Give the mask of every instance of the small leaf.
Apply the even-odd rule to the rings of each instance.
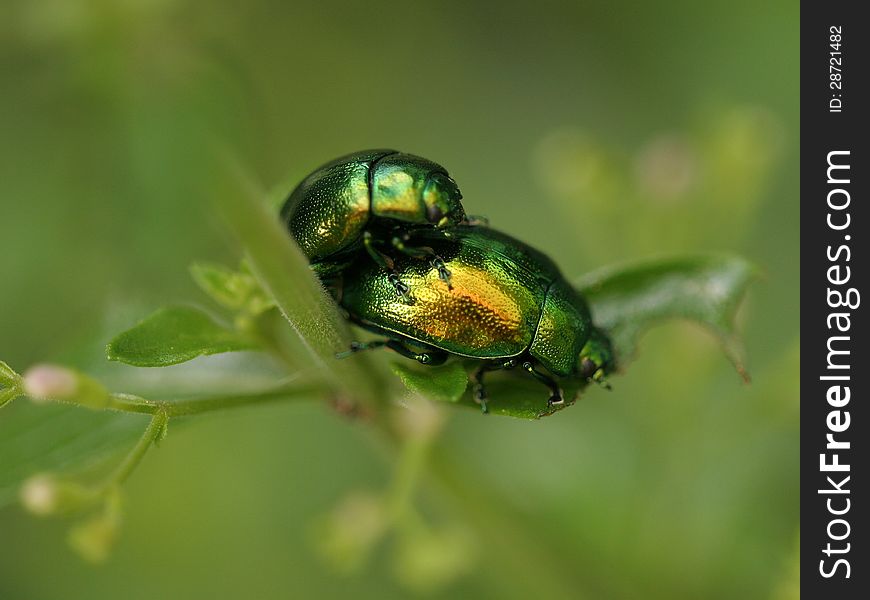
[[[456,361],[437,367],[423,367],[413,368],[411,361],[407,364],[396,362],[391,363],[391,369],[409,390],[431,399],[444,402],[457,402],[468,385],[467,373],[460,362]]]
[[[243,310],[254,315],[262,313],[275,305],[274,301],[265,293],[251,273],[242,271],[235,271],[227,267],[213,263],[201,262],[195,262],[190,267],[191,275],[200,288],[214,300],[221,305],[232,310]]]
[[[318,519],[311,530],[312,540],[318,553],[343,575],[358,572],[367,562],[378,541],[383,537],[390,524],[385,504],[382,497],[368,492],[358,491],[348,496],[328,514]]]
[[[109,557],[119,537],[121,522],[121,501],[120,492],[116,487],[107,491],[103,508],[100,513],[72,527],[68,535],[68,542],[72,548],[80,557],[89,562],[96,564],[104,563]]]
[[[83,559],[93,564],[100,564],[105,562],[109,557],[119,537],[120,529],[118,520],[105,517],[104,515],[98,515],[72,527],[68,535],[68,542],[72,549]]]
[[[748,286],[758,275],[758,270],[744,259],[734,256],[702,256],[675,258],[607,268],[592,273],[582,278],[577,287],[589,300],[595,322],[610,334],[618,362],[623,365],[634,356],[638,336],[651,326],[668,318],[682,318],[696,322],[710,329],[719,339],[726,354],[744,379],[749,379],[743,364],[743,348],[734,326],[735,315]]]
[[[20,376],[6,363],[0,360],[0,387],[12,387],[18,385],[20,381]]]
[[[548,405],[549,390],[526,373],[520,370],[491,372],[486,375],[486,400],[488,415],[496,415],[535,420],[550,415],[571,405],[576,401],[580,389],[586,385],[584,381],[577,379],[563,379],[559,383],[564,395],[565,403],[560,405]],[[472,388],[461,397],[460,404],[478,412],[482,412],[481,406],[474,399]]]
[[[0,408],[22,394],[21,385],[21,377],[3,361],[0,361]]]
[[[15,387],[4,388],[0,388],[0,407],[2,407],[9,402],[21,395],[22,395],[21,391],[19,387],[15,386]]]
[[[454,525],[435,530],[415,529],[401,537],[395,556],[394,570],[397,578],[403,585],[419,593],[430,593],[446,586],[475,567],[477,550],[475,540],[467,528]]]
[[[250,340],[216,323],[210,316],[196,308],[179,306],[160,309],[134,327],[118,335],[107,345],[107,357],[112,360],[143,367],[160,367],[181,363],[200,356],[250,349],[254,347]]]

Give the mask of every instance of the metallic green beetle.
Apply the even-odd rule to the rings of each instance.
[[[452,274],[450,286],[416,261],[401,257],[394,263],[400,280],[412,290],[409,302],[396,298],[386,273],[369,262],[357,262],[342,272],[331,287],[352,321],[369,330],[386,336],[386,340],[353,344],[351,352],[385,346],[424,364],[442,364],[451,354],[483,361],[473,375],[476,399],[486,411],[483,375],[488,371],[521,367],[550,388],[549,405],[563,403],[563,394],[555,379],[576,377],[601,383],[615,367],[609,337],[594,325],[586,302],[563,277],[554,263],[542,253],[507,235],[485,227],[458,226],[448,229],[449,239],[424,231],[420,237],[434,248]]]
[[[410,245],[413,230],[425,225],[429,229],[448,227],[466,221],[459,189],[443,167],[424,158],[387,149],[361,151],[339,158],[316,169],[294,189],[285,202],[281,211],[282,220],[317,272],[321,275],[339,271],[364,249],[377,265],[386,270],[395,291],[405,297],[409,291],[399,280],[392,266],[393,260],[384,246],[391,245],[396,254],[405,254],[418,259],[428,259],[443,280],[448,281],[450,274],[439,257],[429,249]]]

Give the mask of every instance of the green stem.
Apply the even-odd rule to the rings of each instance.
[[[294,398],[314,398],[322,394],[322,388],[314,384],[292,385],[247,395],[232,394],[186,399],[162,404],[170,417],[187,416],[220,410],[245,407]]]
[[[254,394],[234,394],[195,398],[171,402],[156,402],[132,395],[116,393],[111,393],[108,408],[124,412],[153,415],[149,424],[136,444],[112,473],[95,490],[108,491],[121,485],[131,474],[139,464],[150,447],[161,439],[171,417],[187,416],[231,408],[249,406],[286,399],[293,396],[313,396],[318,392],[318,388],[311,384],[282,387]]]
[[[160,407],[160,403],[129,394],[117,393],[110,393],[108,403],[106,408],[117,411],[142,414],[155,414]]]
[[[401,525],[414,526],[417,521],[413,507],[413,498],[414,492],[424,471],[431,446],[431,437],[414,437],[406,440],[406,441],[395,469],[391,486],[388,495],[388,513],[393,522]]]
[[[104,487],[108,488],[121,485],[138,465],[150,447],[162,437],[169,420],[169,416],[165,410],[158,409],[153,415],[148,426],[139,440],[116,469],[106,480]]]
[[[155,415],[161,412],[170,417],[190,416],[220,410],[245,407],[294,398],[303,397],[315,397],[323,391],[319,386],[310,383],[290,385],[250,394],[223,394],[172,401],[155,401],[128,394],[111,393],[107,408],[118,411],[130,413]]]

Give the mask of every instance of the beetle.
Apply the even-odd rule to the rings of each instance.
[[[389,250],[418,259],[427,259],[441,279],[449,283],[450,273],[439,256],[431,248],[411,245],[414,232],[421,228],[433,229],[449,227],[467,221],[458,186],[442,166],[421,157],[387,149],[376,149],[358,152],[341,157],[318,168],[309,175],[290,193],[280,212],[281,219],[318,274],[323,275],[340,271],[363,249],[376,265],[386,271],[394,291],[407,299],[409,289],[397,276]]]
[[[422,231],[420,237],[434,248],[452,274],[450,286],[416,261],[399,257],[394,265],[399,278],[411,289],[411,303],[397,300],[385,272],[370,264],[357,262],[331,282],[330,288],[351,321],[386,338],[370,342],[356,343],[341,357],[363,350],[386,347],[428,366],[442,364],[452,355],[481,361],[472,374],[475,398],[486,413],[485,372],[520,367],[549,388],[548,407],[565,403],[558,378],[578,378],[607,385],[605,378],[616,367],[609,337],[594,325],[586,300],[566,281],[556,265],[544,254],[510,236],[487,227],[457,226],[449,229],[448,239]]]

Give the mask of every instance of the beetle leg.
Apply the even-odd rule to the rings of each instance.
[[[411,303],[411,299],[409,295],[410,291],[410,287],[399,279],[398,273],[391,271],[388,275],[388,279],[394,288],[397,295],[401,297],[406,303]]]
[[[462,223],[464,225],[489,227],[489,219],[486,217],[478,215],[468,215]]]
[[[536,370],[530,361],[527,361],[522,364],[522,367],[538,380],[548,387],[552,393],[548,401],[548,406],[559,405],[564,404],[564,398],[561,390],[556,382],[548,376]]]
[[[364,231],[363,238],[364,247],[369,255],[379,267],[389,272],[388,279],[394,288],[397,294],[406,302],[410,302],[410,287],[400,280],[392,259],[379,251],[374,246],[374,239],[369,231]]]
[[[476,402],[481,405],[482,413],[489,413],[486,401],[487,393],[483,379],[485,373],[492,371],[513,369],[516,365],[515,359],[510,359],[500,363],[482,363],[471,375],[473,386],[473,396]]]
[[[474,399],[481,407],[483,414],[489,413],[486,401],[487,395],[484,380],[484,374],[487,372],[507,368],[504,364],[482,363],[471,375],[473,386],[473,395]]]
[[[450,282],[451,273],[445,265],[442,258],[433,252],[433,257],[430,262],[431,266],[438,270],[439,278],[447,284],[448,288],[452,290],[451,280]]]
[[[379,348],[387,345],[390,340],[375,340],[377,341],[363,342],[352,341],[349,349],[340,353],[336,353],[336,358],[343,359],[348,357],[358,352],[371,349]]]
[[[401,342],[394,340],[389,340],[384,344],[389,348],[403,356],[417,361],[428,366],[437,366],[443,364],[448,359],[448,354],[434,349],[422,352],[416,352]]]
[[[450,282],[451,273],[446,267],[442,258],[436,254],[432,248],[425,246],[414,247],[406,245],[407,238],[403,238],[395,235],[392,239],[392,244],[395,249],[411,257],[423,260],[429,258],[431,267],[438,271],[439,278],[447,284],[449,289],[452,289]]]
[[[429,366],[437,366],[443,364],[448,359],[448,354],[439,350],[433,349],[421,352],[416,352],[401,342],[394,340],[385,339],[387,340],[377,340],[366,342],[360,342],[352,341],[349,349],[345,351],[336,354],[336,358],[343,359],[362,351],[386,347],[391,349],[403,356]]]
[[[600,386],[608,391],[612,391],[612,387],[610,383],[603,377],[597,377],[593,376],[593,380]]]
[[[472,373],[473,391],[473,395],[475,402],[479,404],[484,414],[488,413],[486,402],[487,395],[483,379],[484,374],[488,369],[485,368],[486,365],[482,365]]]

